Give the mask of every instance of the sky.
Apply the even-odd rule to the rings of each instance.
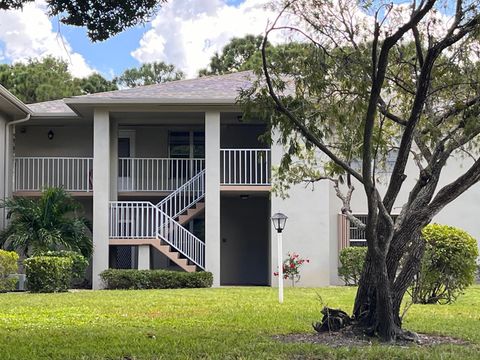
[[[0,63],[9,63],[23,61],[29,58],[39,58],[51,55],[62,58],[69,63],[70,70],[74,76],[81,77],[97,72],[108,78],[120,75],[125,69],[138,66],[142,63],[156,61],[164,61],[175,65],[186,73],[188,78],[196,77],[199,69],[206,67],[212,55],[222,49],[232,37],[241,37],[247,34],[262,34],[266,27],[268,19],[273,19],[275,15],[264,7],[268,0],[173,0],[163,7],[149,23],[132,28],[104,42],[93,43],[88,39],[85,29],[61,24],[57,18],[47,18],[45,0],[37,0],[33,3],[25,6],[22,11],[0,11]]]

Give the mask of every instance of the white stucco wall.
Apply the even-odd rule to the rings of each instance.
[[[434,218],[433,222],[459,227],[468,232],[478,240],[480,245],[480,223],[478,219],[480,208],[480,184],[476,184],[453,202],[448,205]],[[457,156],[449,159],[446,166],[443,170],[437,190],[451,182],[466,171],[473,162],[472,158]],[[400,212],[402,205],[407,201],[408,195],[418,178],[419,171],[413,160],[410,160],[406,170],[407,178],[404,183],[401,191],[394,206],[393,212],[396,213]],[[356,213],[367,213],[367,205],[365,195],[361,184],[356,183],[355,187],[356,189],[352,198],[352,210]],[[384,179],[378,185],[380,193],[383,195],[386,190],[387,184]],[[340,201],[335,197],[334,202],[338,212],[341,206]]]
[[[289,251],[297,253],[302,257],[310,259],[310,263],[304,265],[301,270],[301,278],[297,286],[329,286],[332,269],[331,256],[335,249],[331,246],[331,217],[329,185],[326,181],[316,184],[314,190],[307,188],[302,184],[294,186],[289,190],[289,198],[282,199],[271,194],[271,214],[281,212],[288,216],[286,227],[283,233],[283,247],[284,259]],[[276,232],[271,224],[271,274],[277,270],[277,249]],[[274,144],[272,148],[272,165],[277,167],[284,152],[282,145]],[[272,286],[278,286],[278,277],[272,277]],[[290,282],[286,281],[284,285],[288,286]]]
[[[93,127],[89,124],[71,126],[67,125],[63,126],[17,126],[15,137],[15,156],[53,156],[66,157],[70,156],[75,157],[91,157],[93,154]],[[54,136],[53,140],[48,139],[48,133],[52,129]]]

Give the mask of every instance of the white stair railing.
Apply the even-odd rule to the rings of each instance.
[[[157,209],[151,202],[145,201],[112,201],[110,204],[110,238],[121,239],[129,239],[156,238],[157,234]]]
[[[174,219],[150,202],[146,201],[112,201],[110,204],[110,222],[109,237],[115,239],[158,239],[169,245],[200,268],[204,270],[205,264],[205,243],[178,223]]]
[[[158,208],[169,216],[175,218],[186,210],[193,206],[205,196],[205,170],[203,170],[188,181],[166,197],[156,205]]]
[[[193,263],[202,269],[205,269],[205,243],[181,225],[166,213],[157,208],[157,219],[158,223],[157,230],[157,237],[172,247]]]

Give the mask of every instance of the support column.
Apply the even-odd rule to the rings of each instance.
[[[4,152],[3,156],[0,156],[0,199],[5,200],[6,197],[8,197],[8,186],[9,178],[7,170],[7,162],[10,160],[6,158],[11,152],[7,151],[8,141],[6,132],[7,130],[6,123],[7,125],[7,119],[0,114],[0,148],[2,152]],[[5,228],[6,215],[4,208],[0,208],[0,230]]]
[[[112,119],[110,122],[110,172],[111,176],[110,179],[110,200],[114,201],[118,200],[118,122]]]
[[[209,111],[205,113],[205,165],[206,169],[205,222],[205,239],[206,243],[205,258],[206,270],[212,272],[213,276],[213,286],[220,286],[220,112],[216,111]]]
[[[109,115],[108,111],[101,109],[95,109],[94,113],[93,140],[93,244],[94,248],[92,268],[92,285],[93,289],[99,289],[103,287],[99,274],[108,268],[109,262],[109,206],[111,181],[110,156],[111,145]]]
[[[138,248],[138,261],[137,259],[138,266],[137,266],[139,270],[149,270],[150,268],[150,245],[139,245]]]

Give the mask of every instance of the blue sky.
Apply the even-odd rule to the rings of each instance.
[[[161,61],[174,64],[186,72],[189,77],[195,76],[199,69],[206,66],[211,56],[218,51],[234,36],[240,37],[250,33],[262,33],[265,28],[269,12],[263,7],[269,0],[172,0],[147,24],[132,28],[104,42],[93,43],[88,39],[85,29],[63,25],[55,18],[49,19],[46,15],[46,7],[45,0],[36,0],[34,4],[27,5],[23,11],[0,11],[0,63],[7,63],[51,55],[62,58],[71,63],[70,69],[75,76],[84,76],[95,71],[109,78],[123,72],[126,68],[135,67],[144,62]]]

